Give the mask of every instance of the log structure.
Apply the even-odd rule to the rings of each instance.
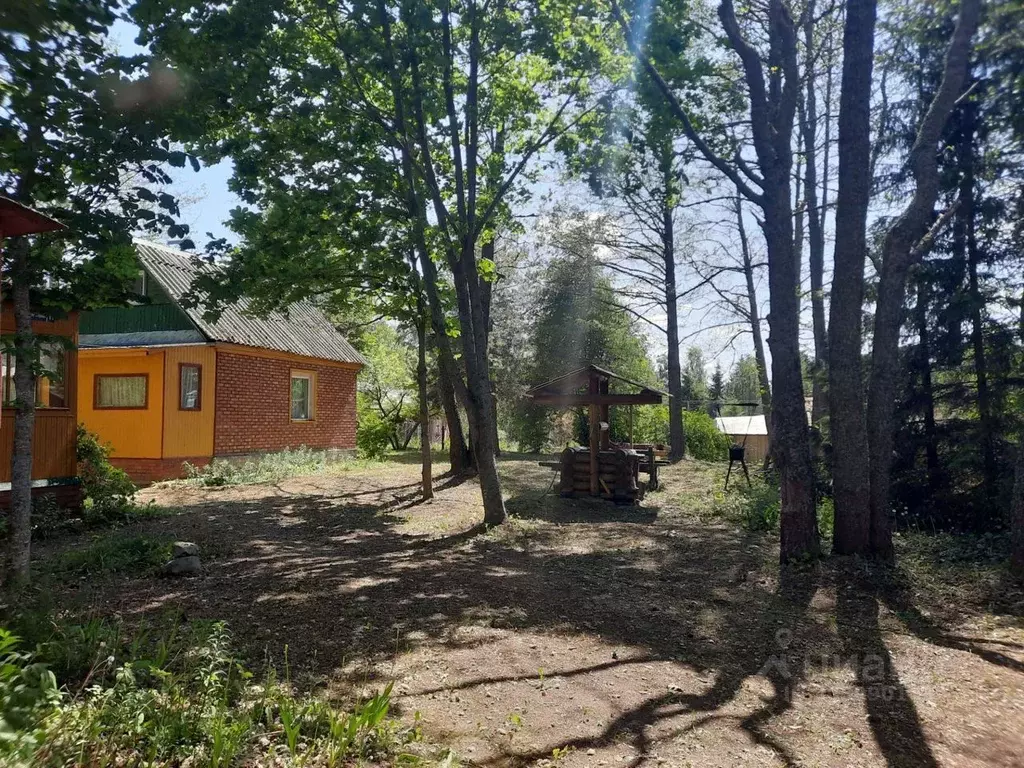
[[[650,487],[656,488],[658,461],[653,447],[645,446],[642,454],[631,446],[612,446],[610,430],[610,407],[622,405],[629,406],[664,403],[667,393],[617,375],[592,364],[530,389],[526,395],[537,404],[558,407],[587,407],[589,420],[589,446],[581,448],[566,447],[558,462],[561,472],[560,492],[564,496],[594,496],[622,503],[634,503],[642,497],[646,485],[639,480],[640,470],[647,471],[651,479]],[[637,392],[611,392],[613,382],[616,389],[633,389]],[[542,462],[546,467],[552,463]]]

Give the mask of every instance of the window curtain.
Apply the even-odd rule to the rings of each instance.
[[[104,407],[143,408],[146,404],[146,378],[141,376],[104,376],[97,379],[97,406]]]

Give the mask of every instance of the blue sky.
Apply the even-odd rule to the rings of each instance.
[[[233,171],[231,161],[225,160],[215,165],[202,167],[199,172],[193,171],[190,166],[180,169],[168,169],[174,181],[171,191],[182,200],[182,222],[189,225],[192,238],[200,250],[208,240],[207,231],[217,238],[223,237],[235,242],[235,237],[224,223],[229,217],[231,209],[240,205],[240,200],[229,190],[228,183]],[[119,20],[111,29],[111,38],[117,50],[126,56],[146,51],[135,43],[139,31],[134,25]]]

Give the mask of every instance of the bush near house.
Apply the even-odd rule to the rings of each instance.
[[[105,524],[127,521],[135,515],[137,508],[134,499],[137,488],[126,473],[110,463],[109,458],[111,451],[110,447],[100,442],[99,437],[80,424],[77,431],[76,455],[84,499],[82,511],[83,520],[88,524]]]

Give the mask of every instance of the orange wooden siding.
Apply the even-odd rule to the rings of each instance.
[[[165,404],[163,416],[163,458],[213,456],[214,434],[216,367],[216,352],[213,347],[199,346],[182,347],[167,348],[164,353],[164,390]],[[180,368],[181,364],[201,366],[201,393],[199,410],[180,410]]]
[[[35,414],[32,480],[74,477],[77,473],[75,454],[77,420],[74,405],[77,380],[77,353],[68,349],[65,370],[65,393],[71,408],[37,409]],[[13,448],[14,408],[3,408],[0,420],[0,482],[11,482],[10,460]],[[62,336],[70,339],[77,346],[78,313],[71,313],[68,317],[51,321],[37,319],[33,320],[33,329],[36,334]],[[14,319],[9,303],[5,303],[0,318],[0,331],[6,334],[14,333]]]
[[[75,457],[76,427],[74,415],[65,409],[37,409],[35,418],[33,453],[32,479],[73,478],[77,474]],[[10,458],[13,448],[14,409],[5,409],[0,423],[0,456],[5,457],[0,463],[0,482],[11,482]]]
[[[111,444],[114,457],[139,458],[160,458],[163,444],[164,382],[164,350],[143,350],[99,349],[79,351],[78,419],[91,431],[99,435],[102,442]],[[95,409],[94,404],[95,376],[100,375],[116,375],[121,374],[148,374],[148,401],[145,409]]]

